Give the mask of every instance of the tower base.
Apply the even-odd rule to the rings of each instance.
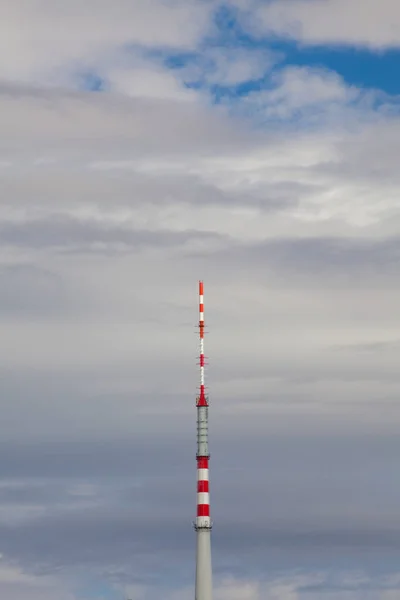
[[[212,578],[211,555],[211,532],[210,528],[198,528],[196,533],[197,539],[196,579],[195,584],[195,600],[212,600]]]

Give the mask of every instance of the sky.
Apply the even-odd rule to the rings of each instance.
[[[0,597],[11,600],[185,600],[194,597],[195,535],[191,526],[195,513],[195,399],[198,382],[197,281],[204,279],[210,421],[212,533],[215,600],[397,600],[400,596],[399,364],[400,246],[400,5],[397,0],[179,0],[0,0]]]

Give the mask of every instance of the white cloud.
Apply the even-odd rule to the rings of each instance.
[[[203,84],[211,85],[216,84],[223,86],[234,86],[249,81],[261,79],[267,75],[273,65],[279,62],[280,58],[279,54],[266,49],[259,49],[239,48],[231,46],[218,46],[206,48],[187,66],[181,70],[181,74],[184,79],[190,83],[199,81]]]
[[[106,87],[110,88],[114,93],[126,95],[130,97],[149,98],[161,98],[165,100],[171,99],[179,101],[194,101],[198,99],[198,95],[189,89],[185,88],[174,74],[149,62],[135,65],[132,65],[128,68],[111,68],[108,72],[103,70],[103,75]]]
[[[272,79],[272,90],[250,93],[247,100],[250,104],[259,105],[260,113],[270,118],[288,119],[295,115],[298,119],[300,115],[305,116],[306,111],[311,111],[312,115],[323,112],[325,119],[333,109],[338,107],[342,116],[344,107],[349,103],[356,100],[360,95],[359,91],[346,85],[342,79],[335,72],[314,68],[289,66],[275,73]]]
[[[17,0],[11,4],[4,0],[0,1],[0,80],[49,83],[63,81],[63,77],[75,69],[79,72],[99,68],[108,63],[111,56],[129,46],[183,48],[193,48],[207,31],[212,5],[208,2],[172,0],[166,4],[163,0],[119,0],[112,4],[105,0],[98,1],[90,0],[83,6],[78,0],[73,0],[66,5],[61,1],[41,0]]]
[[[269,3],[261,3],[256,13],[251,15],[254,29],[267,34],[272,32],[290,38],[297,39],[306,44],[342,44],[368,47],[376,49],[400,46],[400,6],[397,0],[383,0],[379,3],[374,0],[352,0],[351,5],[345,0],[280,0]]]
[[[211,83],[217,83],[221,85],[234,85],[242,82],[256,80],[263,77],[268,71],[275,61],[275,56],[267,51],[254,51],[242,49],[233,50],[215,51],[211,53],[214,60],[215,70],[208,78]]]

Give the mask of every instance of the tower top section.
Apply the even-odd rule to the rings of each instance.
[[[199,284],[199,322],[200,352],[199,360],[200,370],[200,394],[197,400],[197,406],[208,406],[208,400],[205,393],[205,367],[204,344],[204,332],[205,328],[204,313],[204,283],[200,279]]]

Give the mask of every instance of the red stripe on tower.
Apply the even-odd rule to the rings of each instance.
[[[198,480],[197,492],[209,492],[209,482],[204,480],[200,480],[199,482]]]
[[[199,457],[197,460],[197,468],[200,469],[207,469],[208,471],[208,457]]]
[[[209,517],[210,515],[210,508],[209,504],[198,504],[197,511],[197,516],[200,517]]]

